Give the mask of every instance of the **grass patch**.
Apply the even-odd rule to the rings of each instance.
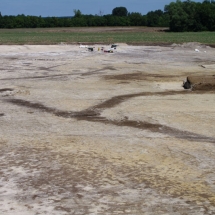
[[[103,31],[107,28],[103,28],[80,28],[61,28],[39,29],[0,29],[0,43],[1,45],[5,44],[16,45],[33,44],[37,45],[48,44],[57,44],[62,43],[73,44],[78,42],[85,43],[100,43],[104,44],[115,43],[142,44],[165,44],[195,42],[206,44],[215,44],[215,32],[193,32],[173,33],[171,32],[157,31],[154,27],[152,32],[149,28],[130,28],[129,32],[127,27],[123,32],[122,28],[120,31],[115,30],[118,28],[111,28],[114,30]]]

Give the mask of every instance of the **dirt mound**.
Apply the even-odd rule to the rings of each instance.
[[[208,76],[188,76],[186,81],[184,82],[183,86],[185,89],[200,90],[206,91],[215,90],[215,75],[212,75]]]

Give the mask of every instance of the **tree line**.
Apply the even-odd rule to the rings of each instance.
[[[33,28],[64,27],[83,27],[106,26],[154,26],[152,27],[160,26],[165,27],[169,25],[168,15],[164,15],[164,11],[158,10],[156,11],[152,11],[146,15],[142,15],[136,12],[129,13],[128,12],[126,16],[110,14],[106,15],[84,15],[80,13],[76,13],[73,17],[49,17],[25,16],[24,14],[15,16],[6,16],[8,15],[2,16],[0,14],[0,28]]]
[[[95,15],[86,15],[82,14],[80,10],[74,10],[74,16],[70,17],[55,17],[27,16],[23,14],[15,16],[2,16],[0,12],[0,28],[33,28],[64,27],[82,27],[105,26],[137,26],[160,27],[169,27],[170,31],[174,31],[178,32],[183,31],[215,31],[215,0],[205,0],[201,3],[199,2],[197,3],[190,0],[187,0],[183,2],[180,0],[176,0],[176,2],[172,2],[164,7],[164,11],[160,10],[151,11],[144,15],[140,13],[136,12],[129,13],[126,7],[117,7],[112,10],[112,14],[102,15],[102,13]]]
[[[197,3],[190,0],[185,1],[183,2],[179,0],[175,1],[177,2],[172,2],[168,5],[166,5],[164,9],[165,13],[168,13],[169,17],[169,25],[170,31],[178,32],[187,31],[215,31],[215,1],[213,0],[205,0],[201,3],[199,2]]]

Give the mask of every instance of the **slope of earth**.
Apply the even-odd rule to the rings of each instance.
[[[19,215],[44,214],[62,215],[67,214],[150,214],[199,215],[215,213],[215,132],[215,96],[213,91],[191,91],[182,89],[183,80],[190,75],[214,75],[213,67],[204,67],[200,65],[214,65],[215,49],[194,43],[181,46],[160,47],[146,46],[128,46],[121,43],[113,53],[98,52],[99,44],[91,53],[86,49],[71,45],[39,46],[1,46],[0,53],[0,157],[1,163],[0,176],[0,214],[15,214]]]

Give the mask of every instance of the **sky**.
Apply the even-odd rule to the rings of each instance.
[[[154,11],[159,9],[163,10],[165,5],[167,5],[171,2],[175,2],[177,0],[0,0],[0,11],[2,15],[16,15],[20,14],[38,16],[46,17],[49,16],[57,16],[55,17],[64,16],[74,16],[74,10],[80,10],[84,14],[93,14],[91,15],[100,14],[111,14],[113,9],[116,7],[120,7],[122,6],[127,8],[128,12],[138,12],[144,15],[150,11]],[[197,0],[194,2],[202,2],[202,0]]]

